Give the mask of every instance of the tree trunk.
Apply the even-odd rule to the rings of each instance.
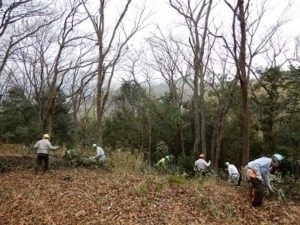
[[[184,156],[186,155],[185,151],[184,142],[184,134],[182,126],[182,122],[178,122],[177,125],[178,136],[179,144],[181,148],[181,155]]]
[[[194,90],[193,101],[193,112],[194,130],[194,134],[195,140],[194,138],[193,152],[195,153],[199,152],[200,140],[200,122],[199,109],[198,92],[198,78],[197,79],[195,75],[194,82],[194,88],[196,88],[197,90]],[[196,84],[197,82],[197,86]]]
[[[243,126],[242,130],[243,134],[243,143],[242,147],[243,153],[242,161],[242,165],[246,165],[249,161],[249,118],[248,99],[248,89],[247,80],[244,84],[244,82],[241,82],[242,93],[243,105],[242,107],[243,111]]]
[[[223,132],[225,121],[226,116],[226,112],[221,112],[222,109],[221,108],[217,114],[216,123],[215,121],[214,127],[212,141],[212,145],[211,152],[212,150],[211,159],[213,168],[218,169],[218,165],[220,156],[221,148],[221,144]]]
[[[102,123],[104,112],[104,106],[105,102],[103,102],[104,97],[103,94],[103,84],[105,76],[104,66],[103,64],[104,60],[103,49],[103,29],[104,11],[104,7],[102,4],[99,10],[100,18],[100,29],[99,29],[97,34],[99,47],[98,50],[99,57],[98,59],[98,63],[97,74],[98,72],[97,79],[97,87],[96,106],[97,116],[96,120],[95,137],[96,143],[97,141],[99,145],[102,145]]]
[[[97,109],[97,114],[95,131],[95,139],[98,144],[101,145],[103,144],[102,139],[102,125],[104,110],[103,112],[102,102],[102,98],[101,89],[98,88],[97,93],[97,101],[96,105]]]
[[[238,62],[238,73],[240,81],[240,83],[242,91],[242,98],[243,104],[242,108],[243,112],[243,143],[242,150],[243,154],[242,161],[242,165],[246,165],[249,161],[249,119],[248,98],[248,80],[246,70],[246,21],[244,7],[244,2],[243,0],[239,0],[238,2],[239,14],[238,19],[239,17],[241,34],[240,52]]]
[[[206,128],[205,130],[206,122],[206,114],[205,109],[206,111],[204,96],[205,92],[204,83],[204,78],[203,69],[201,66],[201,68],[200,75],[201,73],[200,80],[200,111],[201,121],[200,128],[201,146],[201,152],[205,154],[205,155],[207,154],[206,143]]]
[[[204,86],[205,77],[204,70],[204,55],[207,43],[206,39],[208,30],[208,21],[211,9],[212,4],[213,0],[205,1],[200,1],[195,8],[191,8],[191,1],[178,1],[169,0],[170,5],[181,15],[184,16],[186,23],[190,33],[189,42],[191,48],[193,52],[193,61],[192,66],[194,70],[193,91],[193,111],[194,133],[195,140],[194,138],[193,152],[194,154],[200,151],[206,153],[206,149],[205,126],[206,123],[205,118],[205,106],[204,95],[205,91]],[[200,98],[199,95],[199,84],[200,86]],[[200,147],[200,141],[201,143],[201,150]],[[200,78],[200,84],[198,83]]]
[[[151,122],[149,119],[148,130],[148,161],[149,165],[151,164],[152,150],[151,145],[152,147],[152,127]]]

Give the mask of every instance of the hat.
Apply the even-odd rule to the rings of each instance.
[[[282,155],[278,154],[274,154],[272,157],[273,166],[276,167],[278,167],[280,163],[284,158]]]
[[[229,162],[225,162],[225,165],[228,166],[231,164]]]
[[[93,148],[98,146],[95,144],[92,145]]]
[[[50,139],[50,136],[47,134],[45,134],[41,137],[44,139]]]
[[[199,157],[200,158],[205,158],[205,155],[204,154],[200,154]]]

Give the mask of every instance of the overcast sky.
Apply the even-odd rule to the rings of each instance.
[[[300,18],[299,14],[300,10],[300,0],[251,0],[253,6],[261,3],[259,2],[266,2],[266,13],[262,20],[263,22],[260,27],[260,34],[258,39],[263,36],[268,27],[270,27],[275,24],[279,18],[282,18],[284,12],[285,19],[290,20],[282,27],[281,32],[277,33],[282,37],[282,41],[287,38],[287,47],[290,51],[294,51],[295,45],[295,38],[300,35]],[[169,0],[148,0],[148,4],[149,2],[155,12],[151,19],[155,23],[159,24],[160,27],[171,30],[174,35],[178,34],[179,36],[185,33],[187,34],[186,29],[177,25],[182,21],[182,16],[178,15],[176,11],[169,6]],[[223,0],[216,0],[213,2],[219,2],[218,4],[212,12],[211,18],[214,18],[215,24],[226,23],[224,24],[230,25],[232,17],[231,13],[229,9],[225,4]],[[225,32],[228,34],[232,33],[230,27],[224,27]],[[255,12],[252,7],[251,16],[255,17]],[[284,10],[288,7],[288,11]],[[261,10],[260,8],[257,10]]]
[[[299,34],[300,32],[299,25],[300,27],[300,18],[299,14],[300,8],[300,0],[253,0],[257,2],[263,1],[267,2],[268,8],[268,12],[267,17],[263,19],[269,22],[274,22],[274,19],[280,15],[285,7],[291,2],[292,6],[288,13],[287,17],[289,17],[291,21],[287,26],[287,30],[292,34]],[[151,19],[152,19],[154,23],[158,23],[159,25],[164,27],[175,26],[176,24],[181,18],[169,5],[168,0],[148,0],[148,4],[152,6],[155,12],[155,13]],[[219,0],[214,1],[216,2],[220,2],[217,10],[215,11],[218,16],[214,15],[216,19],[228,18],[232,17],[231,16],[226,8],[226,10],[223,9],[227,7]]]
[[[168,0],[146,0],[148,10],[152,9],[153,13],[148,22],[150,25],[135,36],[133,44],[135,48],[139,48],[138,44],[143,43],[145,38],[150,36],[150,32],[155,31],[155,26],[159,25],[164,32],[171,31],[174,36],[180,37],[188,34],[186,27],[178,25],[183,23],[183,19],[174,9],[170,7]],[[285,24],[280,34],[285,38],[288,38],[289,51],[294,51],[295,41],[294,43],[295,37],[300,35],[300,29],[298,28],[300,24],[300,18],[299,14],[300,8],[300,0],[251,0],[252,4],[262,2],[267,2],[267,12],[263,20],[264,21],[261,28],[262,35],[257,39],[260,40],[267,27],[268,27],[276,23],[276,22],[289,2],[294,3],[286,15],[287,19],[291,19],[289,23]],[[219,24],[223,23],[230,27],[232,16],[230,10],[225,4],[223,0],[216,0],[213,2],[219,2],[218,6],[212,10],[213,13],[211,18],[214,18],[215,24]],[[224,31],[227,35],[231,35],[231,28],[223,26]],[[133,4],[141,4],[141,0],[134,0]],[[109,3],[119,4],[116,0],[116,2],[110,1]],[[251,16],[255,17],[253,10]],[[256,60],[260,63],[264,60]],[[232,2],[237,0],[228,0]],[[112,11],[109,11],[110,17]]]

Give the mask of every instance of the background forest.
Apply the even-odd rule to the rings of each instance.
[[[180,165],[193,162],[200,152],[205,153],[215,169],[224,166],[224,161],[229,161],[239,166],[244,165],[251,159],[264,155],[269,156],[273,153],[280,153],[293,162],[300,158],[300,99],[299,34],[285,32],[285,26],[290,22],[288,16],[294,4],[286,4],[270,23],[269,13],[272,9],[271,1],[223,1],[177,1],[169,0],[164,3],[176,15],[175,22],[166,28],[152,22],[156,14],[147,1],[120,1],[115,5],[107,0],[41,1],[20,0],[12,1],[0,1],[0,142],[31,145],[45,132],[50,133],[52,142],[67,148],[82,149],[90,148],[96,142],[112,153],[118,149],[141,153],[145,161],[151,164],[167,154],[172,153]],[[227,13],[227,17],[222,19],[217,18],[218,9]]]

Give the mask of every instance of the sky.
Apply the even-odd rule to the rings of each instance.
[[[283,17],[289,21],[281,28],[281,32],[278,33],[280,41],[287,40],[286,48],[288,52],[293,52],[295,48],[295,38],[300,35],[300,18],[299,14],[300,10],[300,0],[251,0],[251,2],[259,3],[266,2],[266,13],[263,18],[263,22],[258,39],[263,37],[269,27],[275,24],[278,19],[283,18],[282,16],[283,12],[285,12],[285,17]],[[172,30],[172,34],[179,34],[179,36],[186,32],[182,26],[178,26],[179,21],[182,21],[182,16],[178,15],[174,9],[169,6],[168,0],[150,0],[151,3],[155,12],[155,13],[151,19],[153,22],[159,24],[160,27],[167,30],[168,29]],[[216,0],[213,2],[219,2],[213,11],[215,13],[211,15],[213,17],[216,24],[224,23],[228,22],[230,24],[231,17],[231,13],[227,6],[225,5],[223,0]],[[230,27],[224,29],[229,35],[231,31]],[[254,16],[255,12],[253,10],[251,16]],[[284,11],[287,7],[289,11]],[[229,2],[233,2],[233,0],[228,0]],[[262,10],[259,7],[258,10]]]
[[[132,43],[137,49],[140,45],[145,43],[145,38],[149,37],[151,33],[155,32],[155,28],[158,24],[162,30],[167,33],[168,30],[176,36],[181,37],[188,34],[188,33],[185,27],[178,25],[183,22],[182,18],[169,4],[169,0],[145,0],[147,5],[147,10],[151,10],[153,13],[147,21],[149,25],[135,36]],[[287,51],[292,52],[294,51],[295,42],[294,41],[295,37],[300,35],[300,29],[298,28],[300,24],[300,16],[298,15],[300,10],[300,0],[251,0],[251,2],[259,3],[260,2],[267,2],[267,11],[261,31],[260,39],[264,34],[265,28],[275,23],[280,16],[283,10],[288,4],[289,2],[293,2],[293,5],[287,14],[286,14],[290,22],[286,24],[280,34],[283,38],[283,39],[288,38],[288,42]],[[230,24],[231,16],[230,12],[227,6],[225,5],[223,0],[216,0],[213,2],[220,2],[213,11],[214,12],[213,17],[216,24],[226,23]],[[113,19],[113,13],[116,8],[118,8],[118,5],[114,5],[114,9],[108,12],[109,17],[106,22]],[[141,4],[142,0],[133,1],[134,8],[139,8],[135,4]],[[230,28],[223,27],[228,36],[231,34]],[[109,1],[110,4],[119,4],[118,1]],[[258,58],[258,63],[264,62]],[[236,0],[227,0],[231,2]],[[97,10],[97,7],[93,8]]]
[[[145,1],[146,3],[148,14],[151,10],[151,16],[147,19],[147,23],[151,24],[137,35],[141,39],[148,36],[150,31],[154,31],[157,24],[164,30],[170,30],[180,33],[184,30],[182,27],[177,24],[182,21],[182,17],[169,5],[169,0],[139,0],[134,0],[130,8],[137,8]],[[251,2],[267,2],[268,10],[266,16],[263,20],[264,20],[267,26],[274,23],[279,16],[282,12],[285,7],[289,2],[293,2],[293,6],[288,12],[287,16],[291,21],[285,25],[285,32],[287,36],[293,36],[300,35],[300,29],[298,28],[300,25],[300,18],[299,14],[300,8],[300,0],[251,0]],[[229,21],[231,18],[228,7],[227,8],[222,0],[214,0],[214,2],[219,2],[215,9],[213,10],[214,14],[213,16],[216,23],[220,23],[225,21]],[[107,7],[110,7],[106,14],[106,23],[113,20],[115,12],[119,10],[118,8],[120,0],[118,1],[108,1]],[[94,2],[92,5],[95,11],[97,7],[99,5],[98,0],[93,0]],[[228,0],[230,2],[237,0]]]
[[[300,8],[300,0],[254,0],[258,2],[262,1],[267,2],[268,10],[266,15],[267,15],[264,19],[268,23],[272,23],[276,20],[288,3],[288,2],[292,2],[292,6],[288,13],[287,17],[291,20],[286,26],[286,31],[292,35],[296,34],[300,35],[300,18],[299,14]],[[176,26],[178,21],[182,18],[169,6],[168,0],[148,0],[147,4],[153,7],[154,14],[151,19],[154,23],[158,23],[161,27],[165,27]],[[224,10],[224,4],[221,0],[217,7],[217,15],[214,15],[217,21],[219,19],[221,20],[225,18],[230,18],[230,15],[228,14],[228,10]]]

